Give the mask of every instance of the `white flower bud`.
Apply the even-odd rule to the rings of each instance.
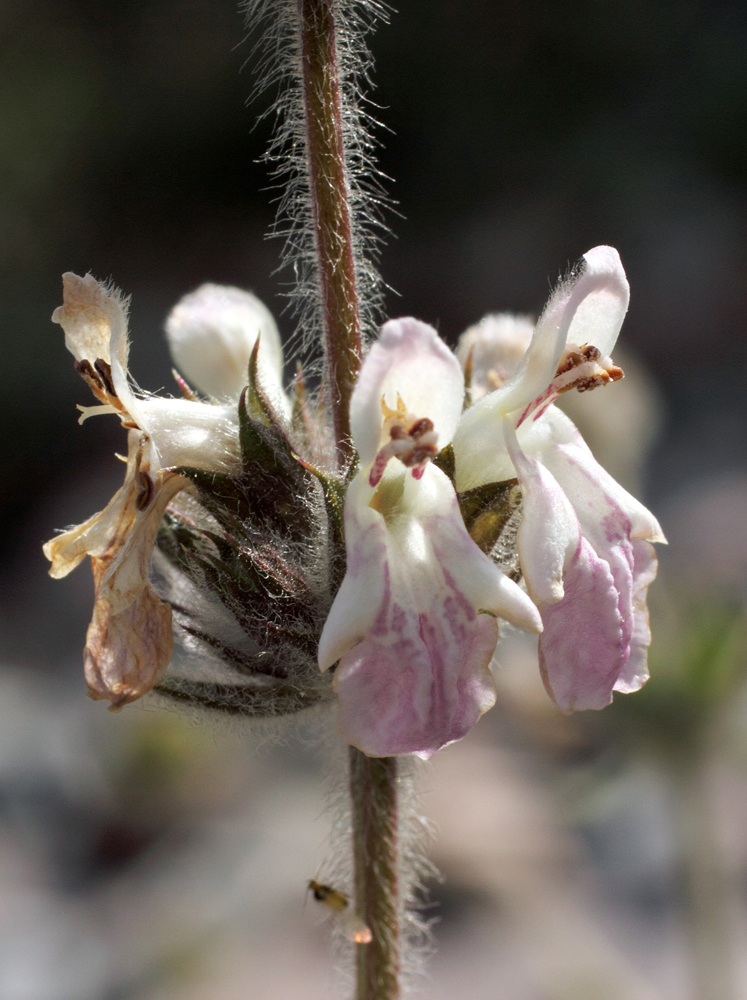
[[[486,315],[480,322],[470,327],[461,335],[456,350],[457,357],[464,369],[471,358],[471,394],[474,401],[502,386],[515,372],[530,343],[534,329],[534,321],[529,316],[504,313]]]
[[[166,322],[166,332],[174,364],[188,382],[205,394],[214,398],[237,397],[247,382],[247,370],[250,356],[258,335],[260,339],[258,362],[260,383],[274,402],[281,402],[285,410],[282,386],[283,356],[280,338],[274,319],[265,305],[253,294],[234,287],[206,284],[182,298],[173,309]]]

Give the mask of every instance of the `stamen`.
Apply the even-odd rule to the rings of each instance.
[[[87,358],[74,362],[74,367],[86,382],[96,398],[105,406],[113,406],[116,412],[124,412],[124,408],[115,391],[111,375],[111,367],[104,359],[97,359],[93,365]]]
[[[103,385],[106,392],[112,397],[118,397],[113,384],[110,364],[103,359],[99,358],[94,362],[94,367]]]
[[[578,346],[569,344],[563,354],[558,365],[555,376],[546,390],[526,407],[517,423],[518,427],[531,415],[536,421],[560,395],[573,389],[582,393],[624,378],[624,371],[618,366],[614,365],[611,358],[603,356],[598,348],[589,344]]]
[[[191,401],[197,401],[197,396],[188,384],[175,368],[172,368],[172,375],[177,383],[182,393],[183,397]]]
[[[139,490],[135,499],[135,506],[138,511],[142,512],[150,505],[155,493],[155,485],[150,475],[144,471],[138,472],[139,486]]]
[[[427,462],[438,455],[437,438],[433,423],[429,418],[411,419],[398,399],[398,411],[393,411],[388,408],[387,418],[384,425],[391,439],[381,447],[374,461],[369,476],[369,484],[374,487],[380,482],[387,464],[391,458],[396,457],[408,468],[413,469],[413,476],[417,479],[422,478]]]

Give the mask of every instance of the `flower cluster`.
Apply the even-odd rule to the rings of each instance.
[[[337,472],[325,408],[309,397],[299,376],[286,395],[279,336],[269,313],[252,295],[208,285],[181,300],[166,325],[184,399],[150,397],[133,389],[127,373],[126,306],[119,295],[92,279],[65,275],[65,303],[52,317],[65,329],[67,345],[100,404],[85,411],[116,413],[129,432],[126,482],[103,511],[44,546],[55,576],[63,576],[90,554],[97,596],[84,654],[89,690],[118,708],[156,686],[171,697],[246,715],[286,714],[337,697],[340,730],[347,741],[369,755],[429,754],[466,734],[497,696],[490,668],[502,621],[539,635],[539,665],[548,693],[563,711],[604,707],[616,691],[634,691],[646,681],[649,636],[646,596],[657,567],[651,542],[664,540],[655,518],[598,465],[570,420],[553,404],[562,392],[592,390],[623,377],[610,357],[628,305],[628,285],[616,250],[598,246],[557,287],[535,327],[525,318],[491,317],[466,333],[454,355],[430,326],[411,318],[388,321],[365,358],[351,401],[350,426],[358,461],[344,473]],[[182,643],[200,665],[195,675],[165,670],[172,653],[172,604]],[[148,576],[155,545],[170,603],[159,599]]]

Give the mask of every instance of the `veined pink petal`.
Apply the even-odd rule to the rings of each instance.
[[[565,596],[560,602],[542,607],[544,630],[540,638],[539,651],[540,669],[546,689],[557,705],[565,712],[602,708],[612,701],[612,692],[629,654],[629,642],[625,641],[618,606],[618,592],[608,564],[597,556],[587,541],[582,538],[564,578]]]
[[[383,327],[380,337],[372,346],[364,362],[352,397],[350,413],[351,432],[363,466],[372,463],[381,445],[382,413],[382,397],[390,410],[398,410],[398,397],[413,418],[428,418],[433,422],[440,450],[451,441],[462,410],[464,391],[464,379],[459,363],[431,326],[412,318],[389,320]]]
[[[335,675],[335,689],[339,697],[340,725],[345,740],[372,757],[412,753],[427,759],[438,749],[466,735],[480,716],[495,703],[495,690],[488,666],[498,638],[497,623],[492,617],[477,614],[446,576],[434,602],[421,608],[401,604],[388,580],[376,623],[365,640],[344,656]]]
[[[570,499],[584,537],[599,558],[608,564],[616,588],[623,643],[629,646],[633,629],[633,552],[631,540],[631,520],[617,501],[616,497],[605,488],[605,480],[595,472],[604,470],[595,462],[594,467],[585,468],[576,463],[576,454],[561,447],[556,447],[544,452],[543,458],[561,488]]]
[[[612,350],[628,307],[629,287],[617,251],[610,247],[596,247],[584,255],[576,272],[557,286],[536,326],[532,340],[513,377],[503,386],[475,403],[463,416],[454,439],[458,489],[462,491],[505,478],[505,452],[498,428],[501,418],[526,406],[546,391],[555,375],[558,363],[567,343],[593,345],[606,355]]]
[[[614,581],[621,632],[622,648],[627,650],[613,689],[623,692],[638,690],[648,678],[647,653],[650,640],[646,602],[648,587],[655,577],[657,563],[653,548],[646,539],[663,537],[657,521],[645,507],[632,497],[596,462],[587,446],[569,419],[553,408],[545,419],[545,435],[537,449],[572,503],[585,538],[598,557],[606,563]]]
[[[647,589],[654,580],[657,572],[657,558],[653,547],[648,541],[636,540],[632,544],[634,561],[632,602],[633,608],[633,623],[630,644],[630,655],[613,689],[623,693],[629,693],[639,690],[649,678],[647,658],[651,637],[647,604]]]
[[[354,480],[347,494],[345,519],[348,562],[346,575],[323,630],[318,657],[322,670],[341,658],[334,684],[339,697],[341,728],[346,739],[371,756],[413,752],[427,757],[439,747],[463,736],[495,699],[488,667],[498,636],[495,618],[478,612],[487,610],[534,632],[542,628],[539,614],[528,596],[490,561],[466,532],[452,484],[442,471],[429,464],[417,481],[403,467],[390,467],[376,490],[371,488],[364,469]]]

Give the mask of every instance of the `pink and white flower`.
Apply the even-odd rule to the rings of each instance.
[[[666,541],[655,517],[611,478],[595,460],[572,423],[553,404],[560,394],[574,388],[583,392],[623,377],[610,358],[628,306],[629,287],[616,250],[600,246],[587,253],[574,273],[557,287],[539,320],[529,346],[514,375],[497,390],[483,397],[463,415],[454,439],[457,490],[517,477],[523,492],[523,514],[518,537],[519,557],[528,592],[540,609],[544,628],[540,640],[540,667],[548,693],[564,711],[603,707],[611,701],[613,691],[631,692],[640,688],[647,678],[648,618],[645,594],[656,573],[656,559],[651,543]]]
[[[463,407],[464,379],[457,360],[430,326],[410,318],[388,321],[365,361],[351,401],[351,429],[362,467],[348,489],[345,505],[347,572],[320,637],[319,662],[323,671],[339,660],[333,683],[339,699],[340,727],[346,740],[371,756],[413,753],[426,758],[439,748],[464,736],[496,699],[489,666],[498,638],[497,616],[535,633],[542,625],[533,602],[472,542],[463,522],[454,488],[446,475],[429,461],[453,439]]]

